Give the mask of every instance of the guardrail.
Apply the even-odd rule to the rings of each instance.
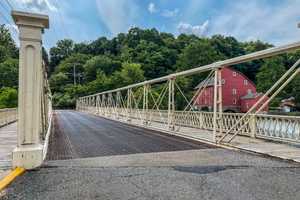
[[[251,122],[239,132],[239,135],[275,140],[295,142],[300,142],[300,117],[278,115],[258,114],[256,115],[250,115],[241,122],[242,125],[248,118]],[[166,126],[158,126],[168,131],[167,123],[168,121],[168,110],[149,110],[144,114],[142,109],[132,109],[128,113],[126,109],[110,108],[100,108],[88,106],[79,110],[82,111],[122,121],[130,121],[133,123],[141,125],[142,124],[155,127],[158,123]],[[187,127],[206,130],[213,131],[214,127],[213,120],[213,112],[191,111],[186,112],[184,111],[175,111],[175,131],[181,131],[176,128]],[[241,119],[244,114],[242,113],[223,113],[222,120],[217,122],[217,128],[221,126],[224,132],[228,131],[237,121]],[[233,134],[238,129],[231,130]]]
[[[16,121],[17,119],[17,109],[15,108],[7,108],[3,109],[0,109],[0,127],[4,126]]]

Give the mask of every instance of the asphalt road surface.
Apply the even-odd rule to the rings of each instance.
[[[183,140],[155,132],[133,127],[90,115],[69,111],[59,111],[56,117],[55,124],[55,131],[52,135],[51,140],[49,159],[40,169],[26,172],[23,176],[17,178],[1,195],[1,199],[6,199],[77,200],[85,199],[150,200],[174,199],[183,200],[207,199],[216,200],[300,200],[300,168],[299,164],[241,152],[217,148],[211,148],[206,145]]]
[[[142,153],[158,152],[195,149],[208,148],[212,148],[212,146],[189,140],[184,140],[181,138],[172,136],[155,131],[131,126],[95,116],[73,111],[57,111],[54,120],[54,131],[50,139],[48,156],[48,160],[52,160],[76,158],[81,158],[103,156]]]

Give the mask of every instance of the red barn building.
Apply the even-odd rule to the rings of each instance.
[[[231,68],[228,67],[221,69],[222,85],[222,96],[223,112],[247,112],[259,99],[263,94],[261,93],[257,93],[255,84],[244,75],[241,73]],[[214,76],[208,80],[206,85],[203,80],[196,88],[197,90],[202,87],[202,92],[200,92],[194,103],[195,107],[200,110],[206,110],[211,111],[213,108],[214,84]],[[262,110],[264,111],[268,111],[268,105]]]

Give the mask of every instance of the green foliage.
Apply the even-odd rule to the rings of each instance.
[[[261,41],[241,42],[232,37],[217,35],[207,38],[200,38],[194,35],[190,35],[182,34],[176,37],[169,33],[161,33],[154,29],[140,29],[135,27],[129,30],[128,33],[121,33],[111,39],[104,37],[100,37],[94,41],[88,42],[75,43],[70,40],[65,40],[59,41],[55,47],[51,48],[50,53],[50,63],[52,75],[51,74],[50,83],[54,97],[55,106],[62,107],[74,106],[77,97],[112,89],[147,80],[163,76],[171,73],[209,64],[225,59],[239,56],[272,47],[272,45]],[[232,66],[236,69],[240,71],[257,84],[259,91],[264,92],[298,59],[300,55],[299,51],[265,60],[259,60]],[[193,95],[195,90],[195,86],[206,77],[207,73],[202,73],[186,78],[180,78],[176,81],[181,88],[185,95],[190,99]],[[300,94],[299,89],[300,80],[296,78],[274,102],[278,102],[284,97],[293,96],[299,99]],[[177,105],[180,110],[187,104],[184,98],[177,90],[176,95]],[[152,86],[153,97],[157,98],[162,89],[162,86]],[[76,69],[75,71],[76,85],[74,85],[74,65]],[[143,91],[137,90],[133,92],[138,95]],[[163,106],[167,106],[166,99],[162,101]],[[153,105],[153,100],[149,100],[150,104]]]
[[[18,60],[10,58],[9,58],[2,63],[0,63],[0,88],[5,87],[17,87],[18,83]]]
[[[183,51],[179,56],[179,58],[177,62],[177,65],[180,70],[180,71],[185,70],[199,66],[207,65],[222,59],[225,58],[219,52],[214,49],[211,43],[208,39],[201,39],[186,46]]]
[[[18,95],[17,97],[18,77],[18,50],[13,40],[9,31],[5,26],[6,25],[0,25],[0,108],[5,108],[16,107],[17,105],[17,101]]]
[[[7,87],[4,87],[0,89],[0,109],[5,108],[12,108],[17,107],[17,104],[18,94],[16,89]]]
[[[71,82],[70,81],[68,77],[65,73],[61,72],[58,73],[53,75],[52,75],[49,81],[52,93],[53,92],[62,92],[64,89],[65,85],[66,85]]]
[[[16,46],[14,41],[13,40],[9,31],[5,26],[6,25],[0,25],[0,62],[2,61],[3,62],[1,59],[5,54],[7,58],[8,57],[17,58],[18,56],[18,50]],[[4,50],[5,48],[5,52]]]
[[[97,75],[96,79],[90,82],[86,85],[86,90],[91,94],[107,90],[111,88],[111,79],[106,76],[105,73],[99,70],[97,73]]]
[[[74,97],[71,97],[71,95],[67,93],[55,93],[53,96],[53,100],[54,104],[53,105],[54,107],[65,108],[74,108],[75,102],[75,101]]]
[[[49,69],[50,75],[53,71],[54,72],[56,66],[58,66],[62,60],[63,60],[72,54],[74,49],[74,45],[73,41],[68,39],[66,39],[58,41],[56,47],[52,47],[50,50],[50,64]]]
[[[114,87],[120,87],[125,86],[131,84],[140,82],[144,80],[144,72],[141,68],[141,66],[140,64],[130,63],[124,63],[122,64],[122,68],[120,71],[116,71],[113,75],[112,78],[112,82]]]
[[[285,71],[285,69],[283,65],[282,64],[283,61],[281,57],[275,57],[277,58],[273,58],[266,60],[266,61],[262,66],[256,76],[258,84],[257,85],[257,90],[261,92],[266,92],[282,75]]]
[[[85,74],[85,79],[88,81],[92,81],[96,79],[98,70],[99,71],[103,72],[107,75],[109,75],[111,74],[115,71],[121,68],[121,63],[120,61],[116,61],[109,57],[105,55],[98,55],[100,56],[96,56],[87,61],[85,65],[84,66]]]

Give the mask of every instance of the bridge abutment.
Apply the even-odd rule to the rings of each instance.
[[[43,77],[42,60],[42,37],[43,29],[49,27],[49,21],[48,16],[15,11],[13,11],[12,14],[13,18],[19,29],[20,47],[19,54],[20,52],[19,65],[19,80],[18,103],[18,140],[17,147],[13,152],[13,166],[24,167],[22,168],[31,169],[40,166],[43,160],[43,146],[41,143],[40,137],[42,130],[41,122],[42,98]]]

